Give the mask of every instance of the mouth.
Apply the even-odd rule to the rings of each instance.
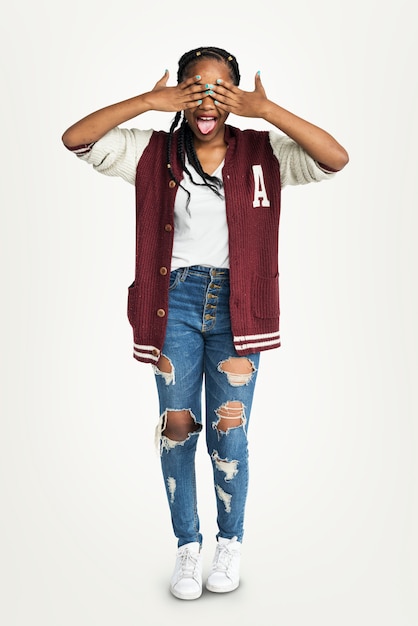
[[[206,135],[212,132],[215,127],[217,122],[217,118],[212,116],[201,116],[196,119],[196,123],[199,130],[201,134]]]

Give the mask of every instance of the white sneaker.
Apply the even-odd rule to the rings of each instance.
[[[219,537],[215,555],[213,560],[211,572],[207,580],[206,587],[209,591],[219,593],[229,592],[235,590],[239,585],[239,570],[240,562],[241,544],[235,536],[232,540]]]
[[[185,600],[191,600],[199,598],[202,593],[202,561],[200,551],[200,546],[199,542],[194,542],[183,545],[177,550],[177,556],[174,571],[171,579],[170,590],[175,597]]]

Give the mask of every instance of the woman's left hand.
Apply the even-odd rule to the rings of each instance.
[[[264,117],[263,112],[268,100],[258,72],[255,77],[255,89],[251,92],[247,92],[242,90],[231,82],[220,80],[215,84],[210,86],[212,92],[210,95],[214,100],[217,107],[228,112],[241,116],[246,117],[260,118]]]
[[[326,170],[337,171],[343,168],[348,161],[348,155],[346,151],[328,132],[293,114],[267,98],[259,73],[257,72],[255,79],[255,89],[251,92],[244,91],[232,83],[221,80],[214,85],[209,86],[209,92],[204,93],[213,98],[216,107],[239,116],[258,118],[263,119],[274,126],[296,142],[316,161],[322,165]]]

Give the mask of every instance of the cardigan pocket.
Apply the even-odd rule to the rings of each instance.
[[[134,281],[129,287],[128,290],[127,316],[130,323],[134,328],[137,324],[139,297],[138,289]]]
[[[267,319],[279,318],[280,313],[279,294],[279,277],[278,273],[275,277],[269,277],[255,276],[253,280],[253,285],[252,294],[253,292],[252,309],[256,318]]]

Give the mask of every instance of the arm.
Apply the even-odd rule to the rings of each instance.
[[[159,80],[151,91],[103,108],[83,118],[68,128],[62,136],[63,144],[69,148],[92,143],[97,141],[113,128],[145,112],[153,110],[158,111],[175,112],[197,106],[197,102],[202,96],[203,86],[198,84],[198,77],[190,78],[173,87],[166,87],[169,75],[167,70],[163,77]]]
[[[300,145],[314,160],[327,170],[334,171],[340,171],[348,162],[349,158],[345,149],[326,131],[308,122],[286,110],[274,103],[269,101],[265,114],[263,115],[264,119],[274,125]]]
[[[213,97],[218,107],[241,116],[261,118],[272,124],[301,146],[309,155],[323,167],[331,171],[340,171],[348,162],[349,158],[346,151],[328,132],[293,114],[267,98],[258,73],[255,78],[255,91],[246,93],[231,83],[221,82],[213,87]]]

